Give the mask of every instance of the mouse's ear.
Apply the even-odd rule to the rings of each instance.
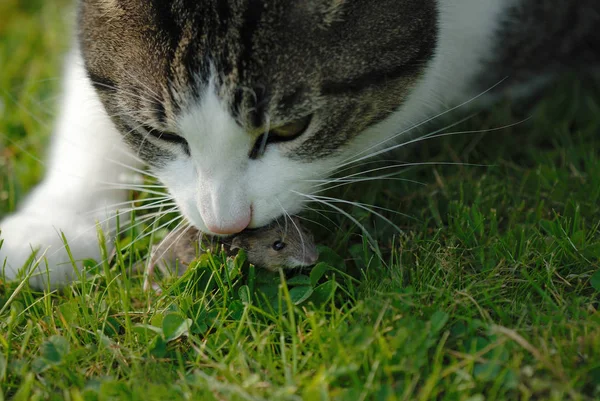
[[[239,237],[234,237],[231,242],[230,249],[231,250],[242,249],[242,245],[243,246],[241,238],[238,236]]]

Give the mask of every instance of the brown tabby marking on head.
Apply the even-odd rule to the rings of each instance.
[[[258,130],[286,124],[313,114],[311,135],[280,146],[288,158],[307,162],[336,154],[362,131],[385,118],[398,109],[432,57],[437,41],[438,3],[434,0],[304,0],[200,0],[192,2],[181,0],[80,0],[80,45],[87,69],[109,113],[129,141],[150,164],[160,164],[161,159],[169,159],[173,156],[145,141],[135,127],[141,124],[157,130],[177,133],[177,118],[199,102],[211,80],[221,101],[228,107],[238,124],[252,135]]]

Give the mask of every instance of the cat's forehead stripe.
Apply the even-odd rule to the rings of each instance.
[[[240,49],[241,49],[238,59],[238,72],[240,76],[245,77],[245,70],[253,56],[253,45],[254,37],[258,29],[265,7],[264,1],[258,0],[249,0],[243,15],[243,24],[240,30],[239,37],[241,41]]]
[[[340,82],[324,81],[322,88],[322,95],[333,95],[348,94],[354,92],[359,92],[370,87],[380,85],[390,81],[405,77],[412,77],[418,74],[426,60],[429,60],[435,49],[435,42],[424,47],[414,56],[412,60],[408,61],[404,64],[392,70],[375,70],[355,78],[345,81]]]
[[[255,130],[262,127],[284,125],[312,115],[317,116],[302,143],[282,145],[288,157],[309,161],[334,154],[366,128],[382,120],[401,104],[410,86],[430,59],[436,44],[436,16],[434,0],[380,0],[376,5],[370,0],[310,0],[299,2],[290,0],[198,1],[128,0],[114,3],[118,7],[126,7],[119,11],[95,10],[92,2],[84,2],[81,40],[89,70],[103,86],[116,86],[120,89],[103,97],[103,101],[109,104],[113,114],[129,114],[139,121],[158,127],[166,127],[178,134],[175,122],[202,102],[210,84],[224,110],[237,125],[236,130],[253,139]],[[206,130],[189,126],[184,138]],[[209,116],[196,124],[208,124],[216,116]]]

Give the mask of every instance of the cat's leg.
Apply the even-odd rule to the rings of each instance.
[[[64,245],[61,232],[66,236],[73,259],[99,258],[100,253],[97,236],[97,221],[108,232],[115,227],[114,213],[116,205],[126,200],[126,190],[110,188],[112,182],[116,184],[130,171],[122,165],[139,166],[135,159],[126,153],[123,141],[108,117],[84,71],[83,62],[75,52],[67,61],[63,101],[55,129],[45,178],[32,192],[16,213],[0,221],[1,237],[4,241],[0,251],[0,269],[4,268],[5,277],[9,280],[16,279],[34,250],[38,257],[45,256],[35,275],[30,281],[33,287],[42,288],[48,285],[53,288],[67,284],[76,278],[77,274]]]

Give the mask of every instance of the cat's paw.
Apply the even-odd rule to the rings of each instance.
[[[0,270],[4,265],[4,272],[6,280],[12,280],[23,277],[37,259],[43,257],[36,271],[31,275],[30,285],[35,288],[41,289],[49,287],[56,288],[66,285],[77,279],[82,260],[89,258],[98,260],[100,255],[96,224],[93,220],[80,217],[67,210],[52,210],[42,212],[28,211],[20,212],[8,217],[0,222],[0,238],[3,242],[0,251]],[[72,257],[76,262],[74,266],[65,246],[62,234],[66,237]],[[31,258],[34,252],[36,257]]]

